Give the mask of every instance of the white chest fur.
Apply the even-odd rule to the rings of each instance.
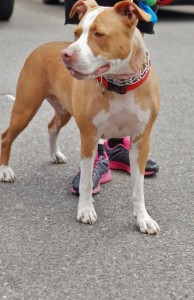
[[[109,100],[109,110],[107,111],[102,110],[95,116],[93,120],[93,124],[98,128],[98,137],[107,138],[115,137],[115,138],[127,136],[137,136],[143,132],[148,121],[150,117],[150,110],[142,111],[140,105],[135,102],[134,96],[134,92],[130,92],[124,95],[115,94],[115,98]]]

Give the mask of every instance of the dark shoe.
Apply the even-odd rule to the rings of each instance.
[[[101,184],[105,183],[111,180],[112,178],[111,173],[109,167],[109,161],[106,153],[104,153],[104,156],[99,156],[99,158],[97,153],[95,160],[92,177],[93,183],[93,188],[92,193],[94,194],[98,193],[101,189]],[[71,190],[72,194],[73,193],[79,194],[80,172],[81,174],[80,170],[77,175],[73,178]]]
[[[125,137],[122,144],[119,144],[112,148],[109,147],[108,140],[105,141],[104,146],[109,159],[109,165],[110,169],[124,170],[130,174],[131,172],[130,168],[129,155],[130,143],[130,139],[129,137]],[[146,163],[145,171],[144,175],[147,176],[152,176],[156,174],[159,170],[159,168],[158,164],[150,159],[148,159]]]
[[[144,176],[152,176],[159,172],[159,165],[157,163],[150,159],[149,158],[146,162],[146,164]]]

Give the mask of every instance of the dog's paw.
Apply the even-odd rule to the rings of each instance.
[[[97,215],[94,208],[93,204],[92,203],[90,204],[82,204],[78,206],[78,209],[77,220],[84,223],[93,224],[97,221]]]
[[[65,156],[61,151],[57,151],[57,152],[51,155],[51,159],[53,163],[58,164],[62,164],[67,162],[67,160]]]
[[[4,165],[0,166],[0,181],[3,182],[14,182],[16,179],[13,171],[11,167],[9,166],[2,166]]]
[[[137,214],[139,215],[134,214],[134,216],[139,227],[141,232],[144,233],[151,235],[149,234],[152,234],[159,235],[160,231],[159,225],[151,218],[147,212],[144,212],[144,213]]]

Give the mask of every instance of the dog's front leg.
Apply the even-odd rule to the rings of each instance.
[[[132,142],[130,153],[131,178],[132,188],[133,213],[133,214],[139,227],[141,232],[149,234],[159,234],[160,230],[158,225],[149,215],[147,211],[145,206],[144,191],[144,174],[145,166],[147,158],[149,151],[149,139],[144,137],[140,142],[134,143]]]
[[[79,194],[80,194],[79,198],[78,209],[77,220],[82,222],[84,223],[93,224],[95,223],[97,219],[97,215],[95,211],[93,203],[94,201],[92,195],[92,190],[93,186],[92,177],[93,167],[94,157],[96,153],[96,145],[95,145],[93,137],[91,137],[83,135],[82,137],[81,135],[81,151],[80,172],[81,172],[80,177]]]

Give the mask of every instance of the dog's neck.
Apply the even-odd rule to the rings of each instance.
[[[141,78],[148,70],[149,72],[150,66],[150,57],[148,51],[146,54],[146,61],[143,65],[141,69],[137,72],[132,72],[124,74],[105,74],[103,77],[108,81],[114,83],[118,85],[126,85],[131,84],[136,81],[141,80]]]
[[[113,91],[120,94],[124,94],[136,88],[142,84],[148,76],[150,68],[150,59],[148,51],[147,54],[147,60],[142,71],[141,69],[136,75],[130,74],[121,74],[117,75],[111,74],[100,76],[97,79],[97,85],[100,85],[111,91]]]

